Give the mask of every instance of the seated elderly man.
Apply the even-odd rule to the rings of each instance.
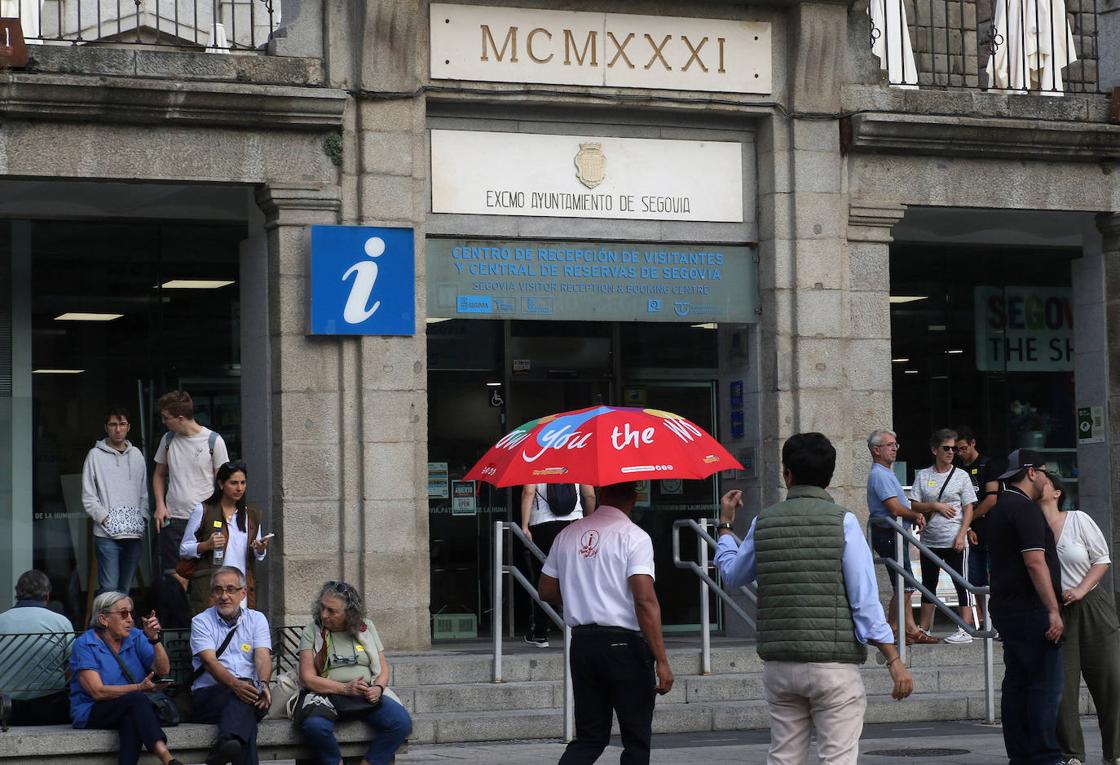
[[[12,699],[11,723],[17,725],[69,724],[69,701],[65,671],[74,637],[72,624],[67,618],[47,608],[51,593],[50,579],[41,571],[30,570],[21,575],[15,588],[16,602],[12,608],[0,615],[0,692]]]
[[[265,716],[272,702],[268,684],[272,669],[270,629],[265,616],[257,611],[240,607],[247,591],[243,572],[233,567],[220,567],[211,578],[211,595],[215,604],[194,617],[191,628],[191,648],[195,670],[192,687],[194,722],[217,724],[220,730],[206,761],[207,765],[257,765],[256,739],[258,722]]]

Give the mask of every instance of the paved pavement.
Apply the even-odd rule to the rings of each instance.
[[[926,722],[918,720],[908,723],[865,725],[859,760],[862,765],[991,765],[1007,762],[1000,727],[976,722]],[[654,737],[651,765],[764,765],[769,738],[768,730],[758,731],[731,731],[658,735]],[[543,741],[515,741],[465,744],[432,744],[411,746],[408,752],[397,757],[396,765],[547,765],[558,761],[564,748],[563,743]],[[1082,721],[1088,752],[1088,763],[1101,763],[1100,738],[1095,718],[1084,717]],[[615,738],[599,761],[603,765],[618,763],[622,748]],[[292,761],[281,761],[275,765],[295,765]],[[816,759],[811,755],[808,763],[815,765]]]
[[[895,765],[928,763],[939,765],[989,765],[1007,762],[1000,727],[974,722],[925,722],[918,720],[910,723],[867,725],[861,743],[860,763],[868,765]],[[767,731],[725,731],[719,732],[661,735],[655,736],[652,763],[656,765],[720,765],[724,763],[759,765],[765,763],[769,735]],[[557,762],[564,748],[562,743],[533,741],[470,744],[416,745],[397,758],[397,765],[538,765]],[[1100,740],[1095,718],[1082,718],[1090,764],[1101,762]],[[605,765],[618,762],[622,749],[615,739],[599,761]],[[809,763],[817,762],[811,755]]]

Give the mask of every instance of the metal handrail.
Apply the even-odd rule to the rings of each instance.
[[[710,519],[680,519],[674,522],[672,536],[673,560],[675,567],[690,570],[700,579],[700,599],[703,675],[711,674],[710,619],[708,604],[708,595],[711,590],[754,630],[757,622],[720,584],[709,575],[709,547],[716,550],[717,542],[706,530],[715,522]],[[682,560],[680,556],[680,530],[684,527],[691,528],[697,535],[699,562]],[[749,584],[735,588],[736,592],[746,597],[752,605],[757,607],[757,589]],[[742,541],[734,534],[737,544]]]
[[[502,661],[503,655],[502,630],[503,574],[509,574],[512,580],[520,585],[562,631],[564,638],[563,662],[564,668],[564,740],[569,743],[574,737],[574,698],[570,665],[571,651],[571,629],[550,604],[541,599],[536,587],[513,565],[504,563],[504,532],[509,531],[525,545],[526,549],[543,563],[547,557],[522,530],[519,525],[504,521],[496,521],[494,525],[493,554],[493,571],[492,630],[494,645],[493,672],[493,683],[502,683]]]
[[[898,522],[890,518],[889,525],[900,533],[895,538],[896,559],[878,558],[896,577],[896,591],[902,593],[907,582],[915,586],[952,620],[973,636],[984,639],[986,703],[986,722],[993,723],[995,718],[994,687],[994,657],[992,641],[996,634],[992,626],[988,600],[990,588],[973,585],[951,567]],[[707,603],[709,588],[754,629],[757,622],[708,573],[708,548],[716,549],[717,542],[706,530],[715,522],[709,519],[680,519],[673,523],[673,563],[678,568],[690,570],[701,580],[701,595],[702,645],[704,672],[710,675],[710,641]],[[939,598],[902,566],[904,555],[904,538],[949,574],[954,582],[961,585],[970,593],[984,596],[985,628],[980,630],[970,627]],[[689,527],[697,533],[700,562],[680,560],[680,528]],[[898,650],[901,660],[906,663],[905,624],[906,598],[897,597]],[[745,584],[735,589],[744,595],[757,607],[757,589]],[[742,540],[736,535],[732,534],[738,545]]]
[[[897,636],[899,654],[904,662],[906,654],[905,633],[905,611],[909,604],[904,592],[905,583],[910,583],[955,623],[973,637],[984,639],[984,655],[986,710],[986,723],[995,723],[994,676],[994,649],[992,643],[996,634],[991,621],[989,587],[974,585],[934,553],[897,519],[889,518],[875,521],[878,526],[892,528],[895,532],[895,559],[880,557],[876,559],[896,575],[895,585],[898,629]],[[967,625],[951,608],[926,587],[903,565],[905,541],[909,541],[923,555],[937,564],[940,569],[946,571],[954,582],[973,595],[981,595],[984,599],[984,629],[980,630]]]

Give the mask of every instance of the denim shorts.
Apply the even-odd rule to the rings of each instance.
[[[877,557],[894,559],[896,555],[895,544],[896,531],[892,528],[887,528],[870,525],[871,547]],[[910,556],[910,547],[908,541],[904,541],[904,567],[907,572],[913,574]],[[914,592],[915,588],[908,583],[904,588],[906,592]],[[893,571],[889,571],[892,575],[893,581]]]

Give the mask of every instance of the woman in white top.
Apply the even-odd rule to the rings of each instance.
[[[235,567],[246,575],[248,607],[255,608],[255,588],[254,563],[266,557],[268,538],[262,537],[260,512],[246,503],[247,471],[243,462],[227,462],[218,468],[214,493],[207,501],[196,505],[188,521],[180,548],[181,561],[177,571],[189,579],[188,596],[193,617],[210,606],[210,577],[216,569],[225,566]]]
[[[1104,762],[1113,765],[1120,762],[1120,629],[1112,596],[1097,586],[1110,565],[1108,545],[1100,529],[1088,514],[1076,510],[1062,511],[1065,489],[1060,479],[1048,474],[1050,485],[1038,501],[1055,537],[1061,572],[1061,616],[1064,626],[1063,660],[1064,664],[1064,690],[1058,713],[1057,735],[1066,762],[1085,762],[1086,754],[1078,712],[1080,678],[1083,676],[1096,708],[1101,735]]]
[[[579,484],[541,484],[524,484],[521,499],[521,530],[547,556],[557,535],[570,523],[593,511],[595,507],[595,497],[594,486]],[[535,601],[531,604],[529,628],[525,638],[525,643],[542,648],[549,648],[548,635],[549,618]],[[525,565],[534,586],[540,577],[541,562],[526,548],[525,553]]]
[[[968,473],[954,466],[957,433],[949,428],[933,432],[929,442],[935,463],[930,467],[917,471],[911,490],[911,509],[927,515],[927,523],[921,533],[921,538],[925,545],[957,572],[964,572],[963,555],[967,542],[966,537],[977,498]],[[922,585],[935,593],[941,569],[924,555],[921,559]],[[933,602],[923,597],[920,613],[920,629],[928,635],[932,622],[934,607]],[[962,586],[954,582],[958,599],[958,612],[966,623],[971,624],[971,610],[968,605],[967,592]],[[967,644],[972,642],[972,637],[959,627],[956,632],[946,637],[945,642],[955,644]]]

